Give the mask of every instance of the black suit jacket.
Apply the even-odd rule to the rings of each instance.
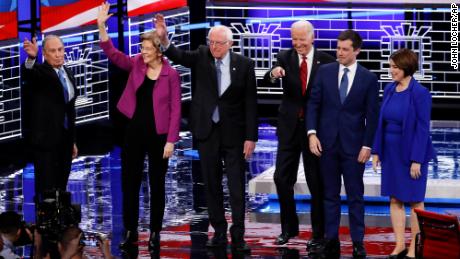
[[[217,104],[218,106],[222,133],[224,137],[223,140],[227,145],[241,144],[245,140],[257,141],[258,137],[257,104],[257,93],[254,66],[254,62],[250,59],[236,53],[230,52],[230,62],[231,84],[225,92],[219,98],[217,90],[217,81],[215,64],[215,60],[207,46],[201,46],[197,49],[193,51],[184,51],[172,45],[163,53],[174,62],[193,69],[194,73],[192,76],[195,84],[192,94],[192,99],[190,111],[190,124],[191,130],[195,138],[199,140],[206,140],[212,129],[212,114]]]
[[[30,110],[30,140],[32,145],[36,148],[46,150],[53,150],[62,143],[63,139],[68,135],[64,127],[64,121],[65,115],[67,115],[70,135],[74,140],[75,136],[75,100],[77,95],[77,91],[75,87],[75,80],[71,71],[64,66],[67,74],[72,83],[75,93],[74,98],[66,104],[64,100],[64,93],[63,87],[55,70],[46,62],[40,64],[36,61],[31,69],[26,69],[24,63],[21,68],[23,77],[24,89],[27,93],[29,102],[28,106]]]
[[[282,51],[277,55],[277,61],[274,67],[281,66],[285,71],[285,76],[282,83],[283,91],[282,101],[279,108],[277,134],[280,143],[286,143],[292,140],[295,131],[299,113],[301,109],[306,107],[306,104],[310,95],[316,72],[320,65],[328,63],[334,62],[335,58],[328,54],[315,49],[314,52],[312,66],[305,96],[302,96],[299,61],[298,53],[292,47],[291,49]],[[264,83],[271,83],[270,74],[271,70],[264,75]]]

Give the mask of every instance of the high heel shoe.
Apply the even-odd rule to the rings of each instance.
[[[405,249],[403,250],[397,254],[393,254],[389,255],[388,259],[402,259],[406,258],[406,253],[407,255],[408,251],[409,250]]]
[[[150,251],[157,250],[160,248],[160,234],[161,233],[153,231],[155,232],[151,232],[149,241],[148,246],[148,247]]]
[[[125,237],[124,241],[119,244],[119,248],[122,249],[128,249],[128,248],[133,246],[138,240],[138,232],[136,231],[129,231],[129,229],[126,233],[126,237]]]

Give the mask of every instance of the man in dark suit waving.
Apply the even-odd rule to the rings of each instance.
[[[290,238],[298,235],[299,224],[294,197],[294,186],[296,182],[300,156],[302,154],[305,176],[311,196],[311,220],[313,232],[312,239],[308,244],[309,251],[313,252],[319,245],[324,235],[324,222],[322,184],[319,172],[318,158],[312,154],[308,148],[308,141],[305,126],[304,118],[306,103],[309,97],[316,72],[320,65],[336,61],[333,57],[326,53],[317,50],[313,47],[314,35],[314,28],[310,22],[301,20],[292,24],[291,28],[292,48],[280,52],[277,56],[277,61],[273,68],[267,72],[263,82],[270,83],[281,77],[283,90],[282,102],[279,108],[278,125],[277,129],[278,143],[276,166],[274,177],[280,204],[281,224],[282,232],[276,240],[276,244],[282,245],[288,242]]]
[[[28,93],[31,102],[29,106],[31,111],[30,120],[31,134],[30,139],[34,155],[34,168],[36,201],[40,200],[42,194],[48,190],[59,189],[65,192],[70,172],[72,159],[76,157],[78,152],[75,142],[75,101],[77,92],[73,75],[64,65],[64,46],[62,40],[57,36],[48,34],[43,41],[43,54],[45,61],[42,65],[36,61],[38,50],[38,45],[35,39],[24,41],[24,49],[28,56],[22,67],[22,72],[25,83],[24,91]]]
[[[245,190],[245,159],[249,158],[254,150],[258,135],[256,84],[254,68],[254,62],[250,59],[230,51],[233,42],[231,30],[225,26],[217,26],[210,29],[208,36],[208,46],[201,46],[193,51],[184,51],[169,43],[164,17],[160,13],[155,17],[157,32],[162,40],[162,45],[165,49],[164,54],[174,62],[194,68],[193,76],[195,83],[190,111],[190,125],[193,136],[198,142],[198,148],[205,187],[208,207],[209,219],[215,231],[213,238],[206,243],[208,247],[227,245],[227,225],[223,203],[222,177],[224,164],[228,182],[233,223],[230,229],[232,241],[232,247],[238,251],[248,252],[249,248],[244,240]]]
[[[338,62],[325,65],[319,68],[308,104],[307,115],[307,125],[309,140],[309,147],[312,153],[320,157],[320,170],[323,177],[325,217],[325,236],[327,240],[324,247],[324,258],[338,258],[340,254],[340,245],[338,233],[340,222],[341,200],[340,202],[341,176],[343,176],[349,210],[350,232],[353,243],[353,258],[366,258],[366,252],[363,244],[364,232],[364,186],[363,181],[364,165],[369,158],[377,122],[379,108],[377,76],[357,63],[356,59],[362,44],[362,40],[359,34],[352,30],[346,30],[339,35],[337,45],[337,56]]]

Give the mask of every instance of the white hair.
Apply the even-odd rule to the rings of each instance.
[[[45,49],[47,41],[51,39],[53,39],[57,38],[62,44],[63,45],[64,45],[62,40],[59,36],[52,34],[48,34],[50,35],[46,35],[42,42],[42,46],[44,50]]]
[[[304,20],[300,20],[295,22],[291,25],[291,29],[297,28],[300,29],[305,29],[307,32],[307,36],[313,38],[314,34],[313,35],[314,30],[314,26],[308,21]]]
[[[225,32],[226,38],[229,41],[233,41],[233,34],[231,30],[231,29],[226,26],[222,25],[218,25],[211,28],[208,33],[208,39],[209,37],[213,31],[221,31],[221,30]]]

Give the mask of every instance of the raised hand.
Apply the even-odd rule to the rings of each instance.
[[[99,8],[98,7],[97,24],[100,26],[105,26],[106,21],[113,15],[108,13],[110,8],[110,4],[106,2],[104,2],[104,4],[103,2]]]
[[[161,43],[164,46],[168,45],[169,41],[168,38],[168,34],[166,25],[165,20],[163,15],[159,13],[157,13],[154,18],[155,28],[158,35],[160,37]]]
[[[29,58],[34,59],[36,58],[38,51],[38,44],[36,40],[36,37],[34,37],[33,36],[32,41],[30,41],[26,38],[24,39],[23,46],[24,51],[26,52]]]

